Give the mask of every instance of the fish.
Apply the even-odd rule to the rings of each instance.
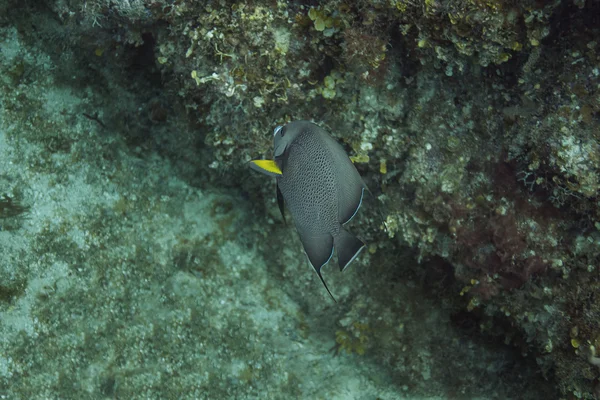
[[[341,145],[324,129],[309,121],[300,120],[276,127],[273,132],[274,142],[273,160],[252,160],[249,164],[251,168],[268,176],[276,177],[277,199],[280,211],[285,221],[284,204],[291,215],[308,259],[330,296],[335,300],[323,278],[321,270],[332,258],[335,250],[340,271],[344,271],[358,256],[365,247],[365,243],[343,227],[356,215],[363,202],[364,192],[368,189],[354,165]]]

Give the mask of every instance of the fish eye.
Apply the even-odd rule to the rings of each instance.
[[[283,127],[284,126],[277,126],[274,130],[274,134],[272,135],[276,136],[277,134],[277,133],[281,132],[281,134],[282,138],[284,134]]]

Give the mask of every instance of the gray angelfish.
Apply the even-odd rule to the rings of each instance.
[[[333,139],[325,130],[308,121],[295,121],[274,129],[274,160],[254,160],[249,164],[253,169],[277,178],[277,197],[282,216],[284,200],[291,214],[309,260],[331,297],[333,298],[321,274],[322,267],[328,263],[336,249],[340,270],[342,271],[352,262],[365,247],[364,243],[345,229],[343,225],[350,221],[360,208],[366,187],[354,165],[340,144]]]

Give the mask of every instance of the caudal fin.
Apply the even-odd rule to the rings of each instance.
[[[363,242],[343,228],[341,228],[339,234],[334,237],[334,246],[337,252],[339,268],[342,272],[359,254],[363,250],[365,246]]]

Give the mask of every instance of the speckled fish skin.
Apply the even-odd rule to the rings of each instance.
[[[359,174],[341,145],[334,140],[325,130],[308,121],[295,121],[275,130],[274,145],[274,157],[282,172],[277,178],[277,183],[289,211],[292,216],[304,247],[310,261],[322,280],[320,270],[332,257],[334,245],[337,253],[341,271],[353,260],[364,247],[364,243],[348,232],[343,226],[354,216],[361,204],[365,186]]]

